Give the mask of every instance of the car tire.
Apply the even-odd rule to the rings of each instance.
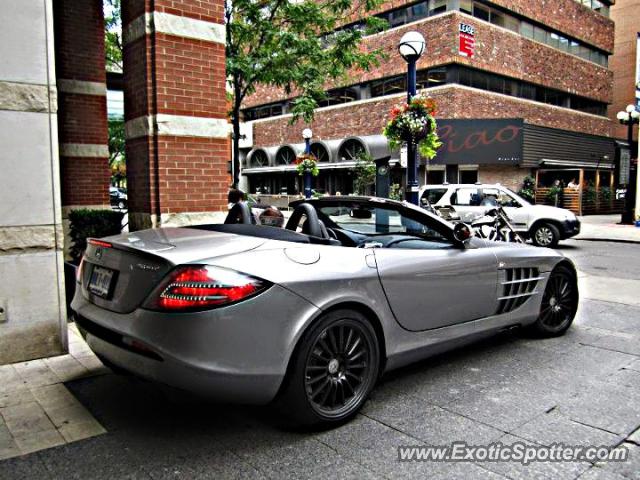
[[[531,236],[532,241],[536,246],[543,247],[554,248],[558,243],[560,239],[560,234],[559,230],[554,224],[543,222],[538,224],[532,229]]]
[[[579,297],[576,277],[574,272],[566,266],[559,266],[554,269],[550,275],[545,288],[538,318],[529,328],[530,333],[537,337],[546,338],[561,336],[566,332],[573,322],[577,310]]]
[[[380,361],[380,352],[377,336],[373,327],[366,317],[357,311],[343,309],[330,312],[321,317],[304,335],[294,351],[287,377],[275,405],[287,426],[304,427],[329,427],[341,424],[353,417],[366,401],[378,378]]]

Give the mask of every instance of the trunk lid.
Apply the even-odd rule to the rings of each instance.
[[[104,238],[105,246],[88,244],[82,274],[82,293],[87,300],[102,308],[119,313],[128,313],[139,307],[163,278],[177,265],[187,263],[196,263],[209,259],[255,249],[266,241],[262,238],[185,228],[167,228],[141,231]]]

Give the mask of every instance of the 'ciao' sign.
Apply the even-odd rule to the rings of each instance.
[[[431,163],[438,164],[475,164],[500,163],[515,164],[520,163],[522,156],[522,137],[523,123],[522,119],[492,119],[490,120],[439,120],[438,125],[438,132],[443,145],[439,148],[437,156]]]

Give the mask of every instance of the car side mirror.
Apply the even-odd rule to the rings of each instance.
[[[466,224],[462,223],[457,223],[454,227],[453,231],[453,235],[454,239],[458,244],[462,245],[473,236],[472,232],[470,228]]]

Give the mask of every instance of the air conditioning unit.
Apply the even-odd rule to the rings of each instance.
[[[253,127],[252,123],[240,123],[240,137],[239,146],[241,149],[246,148],[253,148]]]

